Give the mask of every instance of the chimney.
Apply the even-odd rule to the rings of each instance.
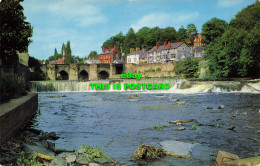
[[[171,47],[171,42],[169,40],[168,45],[168,49],[172,48]]]
[[[159,48],[159,44],[157,42],[156,46],[157,50]]]
[[[139,52],[140,50],[140,48],[136,47],[136,52]]]
[[[165,43],[167,42],[164,42],[164,46],[165,48],[167,44]]]

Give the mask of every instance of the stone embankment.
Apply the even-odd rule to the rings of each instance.
[[[38,94],[30,93],[27,95],[17,99],[13,99],[6,103],[0,104],[0,127],[1,125],[0,132],[0,145],[11,137],[29,121],[34,115],[38,108]]]

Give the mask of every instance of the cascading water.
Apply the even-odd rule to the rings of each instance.
[[[143,91],[147,92],[174,93],[194,93],[217,92],[247,92],[260,93],[260,80],[254,81],[241,82],[227,81],[208,81],[204,82],[196,81],[190,81],[182,79],[143,79],[141,80],[108,80],[86,81],[31,81],[31,90],[34,92],[85,92],[108,91],[114,91],[118,92],[123,91]],[[152,90],[144,89],[138,90],[124,89],[124,82],[129,84],[134,83],[134,84],[139,83],[148,83],[157,84],[161,83],[166,84],[164,83],[169,83],[171,88],[167,90]],[[106,89],[98,90],[91,88],[90,83],[104,83],[102,84],[109,83],[110,85],[110,89]],[[121,83],[121,89],[112,89],[114,83]]]

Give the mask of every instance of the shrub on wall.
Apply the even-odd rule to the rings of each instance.
[[[176,68],[175,66],[174,71],[177,73],[175,74],[180,74],[185,76],[186,77],[196,77],[200,76],[198,74],[199,64],[198,60],[190,58],[184,60],[182,60],[178,62],[177,63]]]

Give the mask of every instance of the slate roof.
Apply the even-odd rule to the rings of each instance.
[[[157,50],[157,46],[155,46],[149,51],[147,52],[151,53],[156,51],[159,52],[163,50],[169,49],[168,48],[168,44],[165,45],[167,46],[162,45],[161,44]],[[176,43],[172,43],[170,44],[171,48],[172,49],[176,49],[177,48],[185,42],[178,42]]]
[[[198,46],[194,49],[193,50],[194,53],[198,53],[202,52],[202,47],[200,46]]]
[[[145,52],[142,50],[141,50],[137,52],[135,51],[129,54],[130,55],[139,55],[139,59],[143,59],[147,58],[147,52]]]

